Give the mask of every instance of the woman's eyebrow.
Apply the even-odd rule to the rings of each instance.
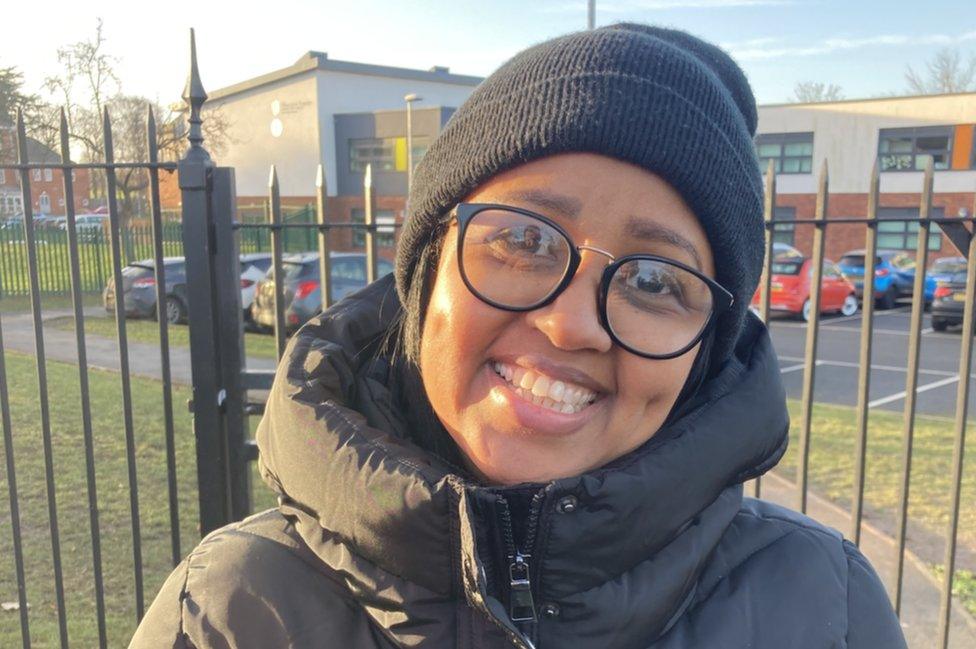
[[[630,216],[625,225],[625,232],[632,238],[645,241],[666,243],[682,248],[694,259],[696,267],[700,270],[704,267],[700,256],[696,248],[691,242],[674,230],[666,226],[633,216]],[[524,189],[507,193],[506,199],[527,203],[539,208],[557,213],[565,217],[576,218],[582,210],[582,202],[576,198],[541,189]]]
[[[540,189],[525,189],[508,193],[509,198],[531,204],[536,207],[552,211],[566,217],[573,218],[577,216],[582,209],[582,202],[576,198]]]
[[[696,248],[691,242],[674,230],[664,225],[636,217],[630,216],[625,225],[627,236],[644,241],[653,241],[667,243],[681,248],[690,254],[694,260],[697,268],[702,271],[703,264]]]

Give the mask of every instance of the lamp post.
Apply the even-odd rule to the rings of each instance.
[[[595,0],[588,0],[588,29],[592,31],[595,27]]]
[[[404,96],[404,101],[406,102],[407,128],[406,144],[407,148],[407,176],[408,188],[407,192],[409,201],[409,195],[412,187],[413,169],[412,123],[412,103],[424,99],[413,92]]]

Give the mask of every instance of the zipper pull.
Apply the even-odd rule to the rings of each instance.
[[[510,617],[513,622],[535,622],[537,617],[532,595],[529,574],[529,566],[525,559],[528,557],[516,551],[513,561],[510,565]]]

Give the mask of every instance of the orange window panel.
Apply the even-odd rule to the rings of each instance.
[[[972,165],[973,147],[974,125],[957,125],[955,128],[955,135],[953,144],[953,148],[951,169],[956,170],[970,169]]]

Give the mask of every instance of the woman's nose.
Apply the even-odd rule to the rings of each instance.
[[[529,323],[546,335],[555,347],[566,350],[580,350],[587,349],[603,352],[609,351],[613,343],[600,321],[597,293],[602,273],[607,261],[601,256],[584,254],[584,258],[568,286],[550,304],[526,313]]]

